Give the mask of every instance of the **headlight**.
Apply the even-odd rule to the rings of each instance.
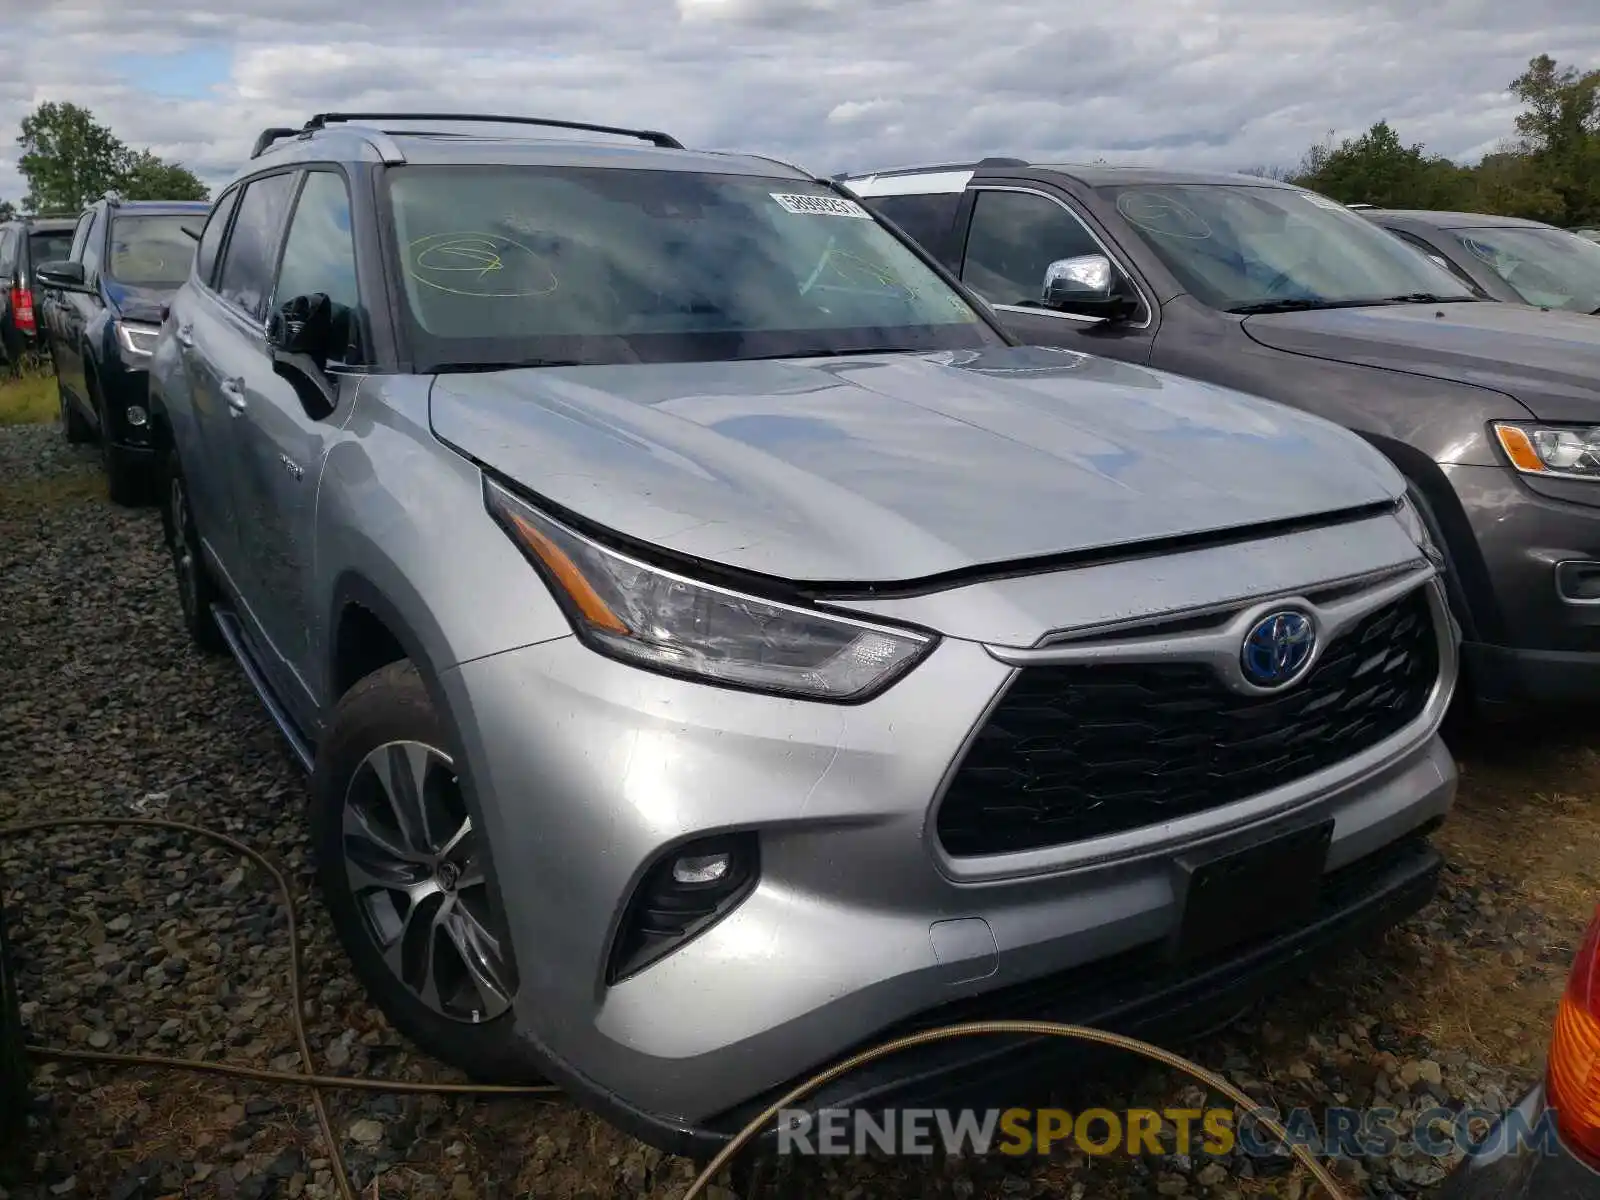
[[[487,479],[484,494],[489,510],[546,580],[579,637],[596,652],[645,668],[742,689],[835,702],[858,702],[882,691],[930,652],[937,641],[932,635],[880,626],[740,594],[661,570],[603,547],[546,516]]]
[[[1496,422],[1494,426],[1498,441],[1515,468],[1522,473],[1564,478],[1600,479],[1600,427],[1561,427]]]
[[[153,354],[159,333],[160,326],[126,321],[117,321],[116,328],[119,343],[125,352],[136,357],[148,357]]]

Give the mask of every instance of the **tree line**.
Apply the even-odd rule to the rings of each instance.
[[[18,167],[29,188],[18,205],[0,198],[0,221],[19,213],[76,213],[110,190],[129,200],[209,200],[209,189],[193,173],[180,164],[166,162],[147,148],[134,151],[83,107],[66,102],[44,102],[22,121]]]
[[[1472,166],[1463,166],[1419,143],[1407,145],[1387,120],[1381,120],[1359,136],[1334,142],[1334,135],[1309,148],[1295,169],[1254,168],[1251,173],[1287,180],[1347,203],[1364,203],[1382,207],[1482,212],[1533,219],[1567,227],[1600,226],[1600,70],[1581,71],[1541,54],[1511,83],[1510,90],[1525,106],[1515,121],[1516,134]]]

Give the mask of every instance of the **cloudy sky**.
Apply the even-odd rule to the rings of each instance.
[[[689,144],[766,151],[827,173],[986,154],[1190,163],[1233,168],[1292,163],[1331,129],[1347,135],[1387,117],[1406,139],[1459,158],[1472,159],[1511,133],[1517,107],[1504,88],[1536,53],[1589,67],[1600,66],[1600,28],[1592,0],[1110,0],[545,0],[189,0],[0,0],[0,198],[21,197],[14,138],[21,118],[42,100],[69,100],[88,107],[124,141],[186,164],[212,184],[228,177],[263,126],[298,123],[317,110],[379,108],[523,113],[665,128]]]

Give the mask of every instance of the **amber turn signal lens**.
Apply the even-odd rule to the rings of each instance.
[[[1600,911],[1596,913],[1586,933],[1558,1009],[1547,1065],[1546,1100],[1555,1111],[1557,1127],[1568,1149],[1595,1165],[1600,1165]]]

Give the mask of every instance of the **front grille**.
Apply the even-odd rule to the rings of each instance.
[[[1075,842],[1178,819],[1268,791],[1339,763],[1399,731],[1423,711],[1438,674],[1440,660],[1425,586],[1375,611],[1333,641],[1306,679],[1279,695],[1255,698],[1228,691],[1209,667],[1196,663],[1047,665],[1022,668],[978,735],[951,781],[939,810],[937,827],[942,846],[955,857],[1014,852]]]

